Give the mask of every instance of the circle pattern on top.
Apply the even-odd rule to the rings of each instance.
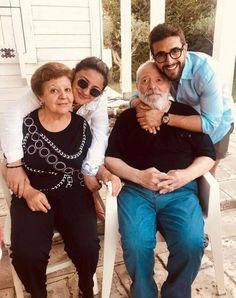
[[[28,131],[25,136],[22,143],[24,151],[31,155],[37,154],[46,161],[45,162],[53,167],[55,171],[47,172],[38,169],[34,169],[25,164],[28,171],[40,173],[45,173],[56,176],[59,172],[65,173],[58,184],[50,188],[51,190],[56,189],[60,187],[65,183],[67,183],[65,187],[71,187],[73,183],[73,177],[72,175],[76,174],[80,182],[80,186],[84,186],[84,182],[83,177],[79,170],[73,168],[66,165],[66,162],[59,160],[58,155],[65,159],[70,160],[76,159],[82,154],[83,150],[86,140],[86,133],[87,123],[84,119],[83,123],[82,140],[78,150],[75,154],[70,155],[64,152],[60,149],[44,134],[38,131],[37,126],[36,126],[32,117],[29,116],[24,119],[24,125],[27,127]],[[29,139],[34,143],[26,147],[27,142]],[[41,191],[45,191],[49,189],[41,189]]]

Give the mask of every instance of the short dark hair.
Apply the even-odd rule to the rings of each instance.
[[[50,81],[52,79],[56,79],[64,76],[67,77],[72,83],[72,72],[70,68],[64,64],[56,62],[50,62],[43,65],[37,69],[34,73],[31,78],[31,87],[36,96],[42,96],[43,94],[43,85],[46,81]]]
[[[103,90],[108,84],[109,69],[108,66],[102,60],[94,56],[90,56],[92,57],[88,57],[82,60],[76,65],[75,70],[74,68],[75,73],[79,72],[80,70],[87,69],[92,69],[96,71],[102,75],[104,79],[103,86]]]
[[[154,55],[153,50],[153,44],[164,39],[168,37],[175,36],[179,36],[180,39],[183,45],[187,42],[186,41],[183,31],[179,25],[175,24],[165,23],[161,23],[163,24],[159,24],[153,28],[149,35],[149,45],[152,55]]]

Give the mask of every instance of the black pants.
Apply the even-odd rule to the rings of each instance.
[[[77,270],[79,277],[79,287],[86,298],[93,298],[93,276],[96,270],[98,260],[99,246],[99,241],[97,233],[97,218],[91,193],[85,189],[81,191],[71,189],[61,191],[55,194],[48,194],[47,196],[52,208],[48,213],[38,212],[32,212],[29,208],[25,200],[13,197],[11,208],[11,217],[12,227],[11,236],[12,262],[18,275],[25,287],[26,291],[30,293],[33,298],[42,298],[47,297],[46,284],[46,269],[48,262],[54,227],[59,231],[64,241],[66,252],[73,262]]]

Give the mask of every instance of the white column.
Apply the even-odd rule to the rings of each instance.
[[[102,18],[101,1],[95,0],[89,0],[89,6],[90,22],[91,42],[91,55],[97,57],[102,58],[103,36],[102,31],[102,22],[101,24]]]
[[[236,50],[236,36],[235,32],[236,26],[236,19],[235,15],[236,9],[236,0],[218,0],[217,3],[215,23],[214,39],[213,50],[213,57],[219,61],[221,68],[222,74],[228,84],[230,89],[232,91],[235,60]]]
[[[154,27],[160,23],[166,22],[165,21],[165,0],[150,0],[150,30],[154,29],[152,28]]]
[[[123,93],[129,93],[132,91],[131,62],[131,0],[120,0],[121,23],[121,66],[120,70],[121,74],[121,90],[123,95],[126,95]]]

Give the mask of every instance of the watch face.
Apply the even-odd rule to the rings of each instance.
[[[169,117],[170,116],[167,115],[163,116],[162,121],[165,125],[166,124],[169,122]]]

